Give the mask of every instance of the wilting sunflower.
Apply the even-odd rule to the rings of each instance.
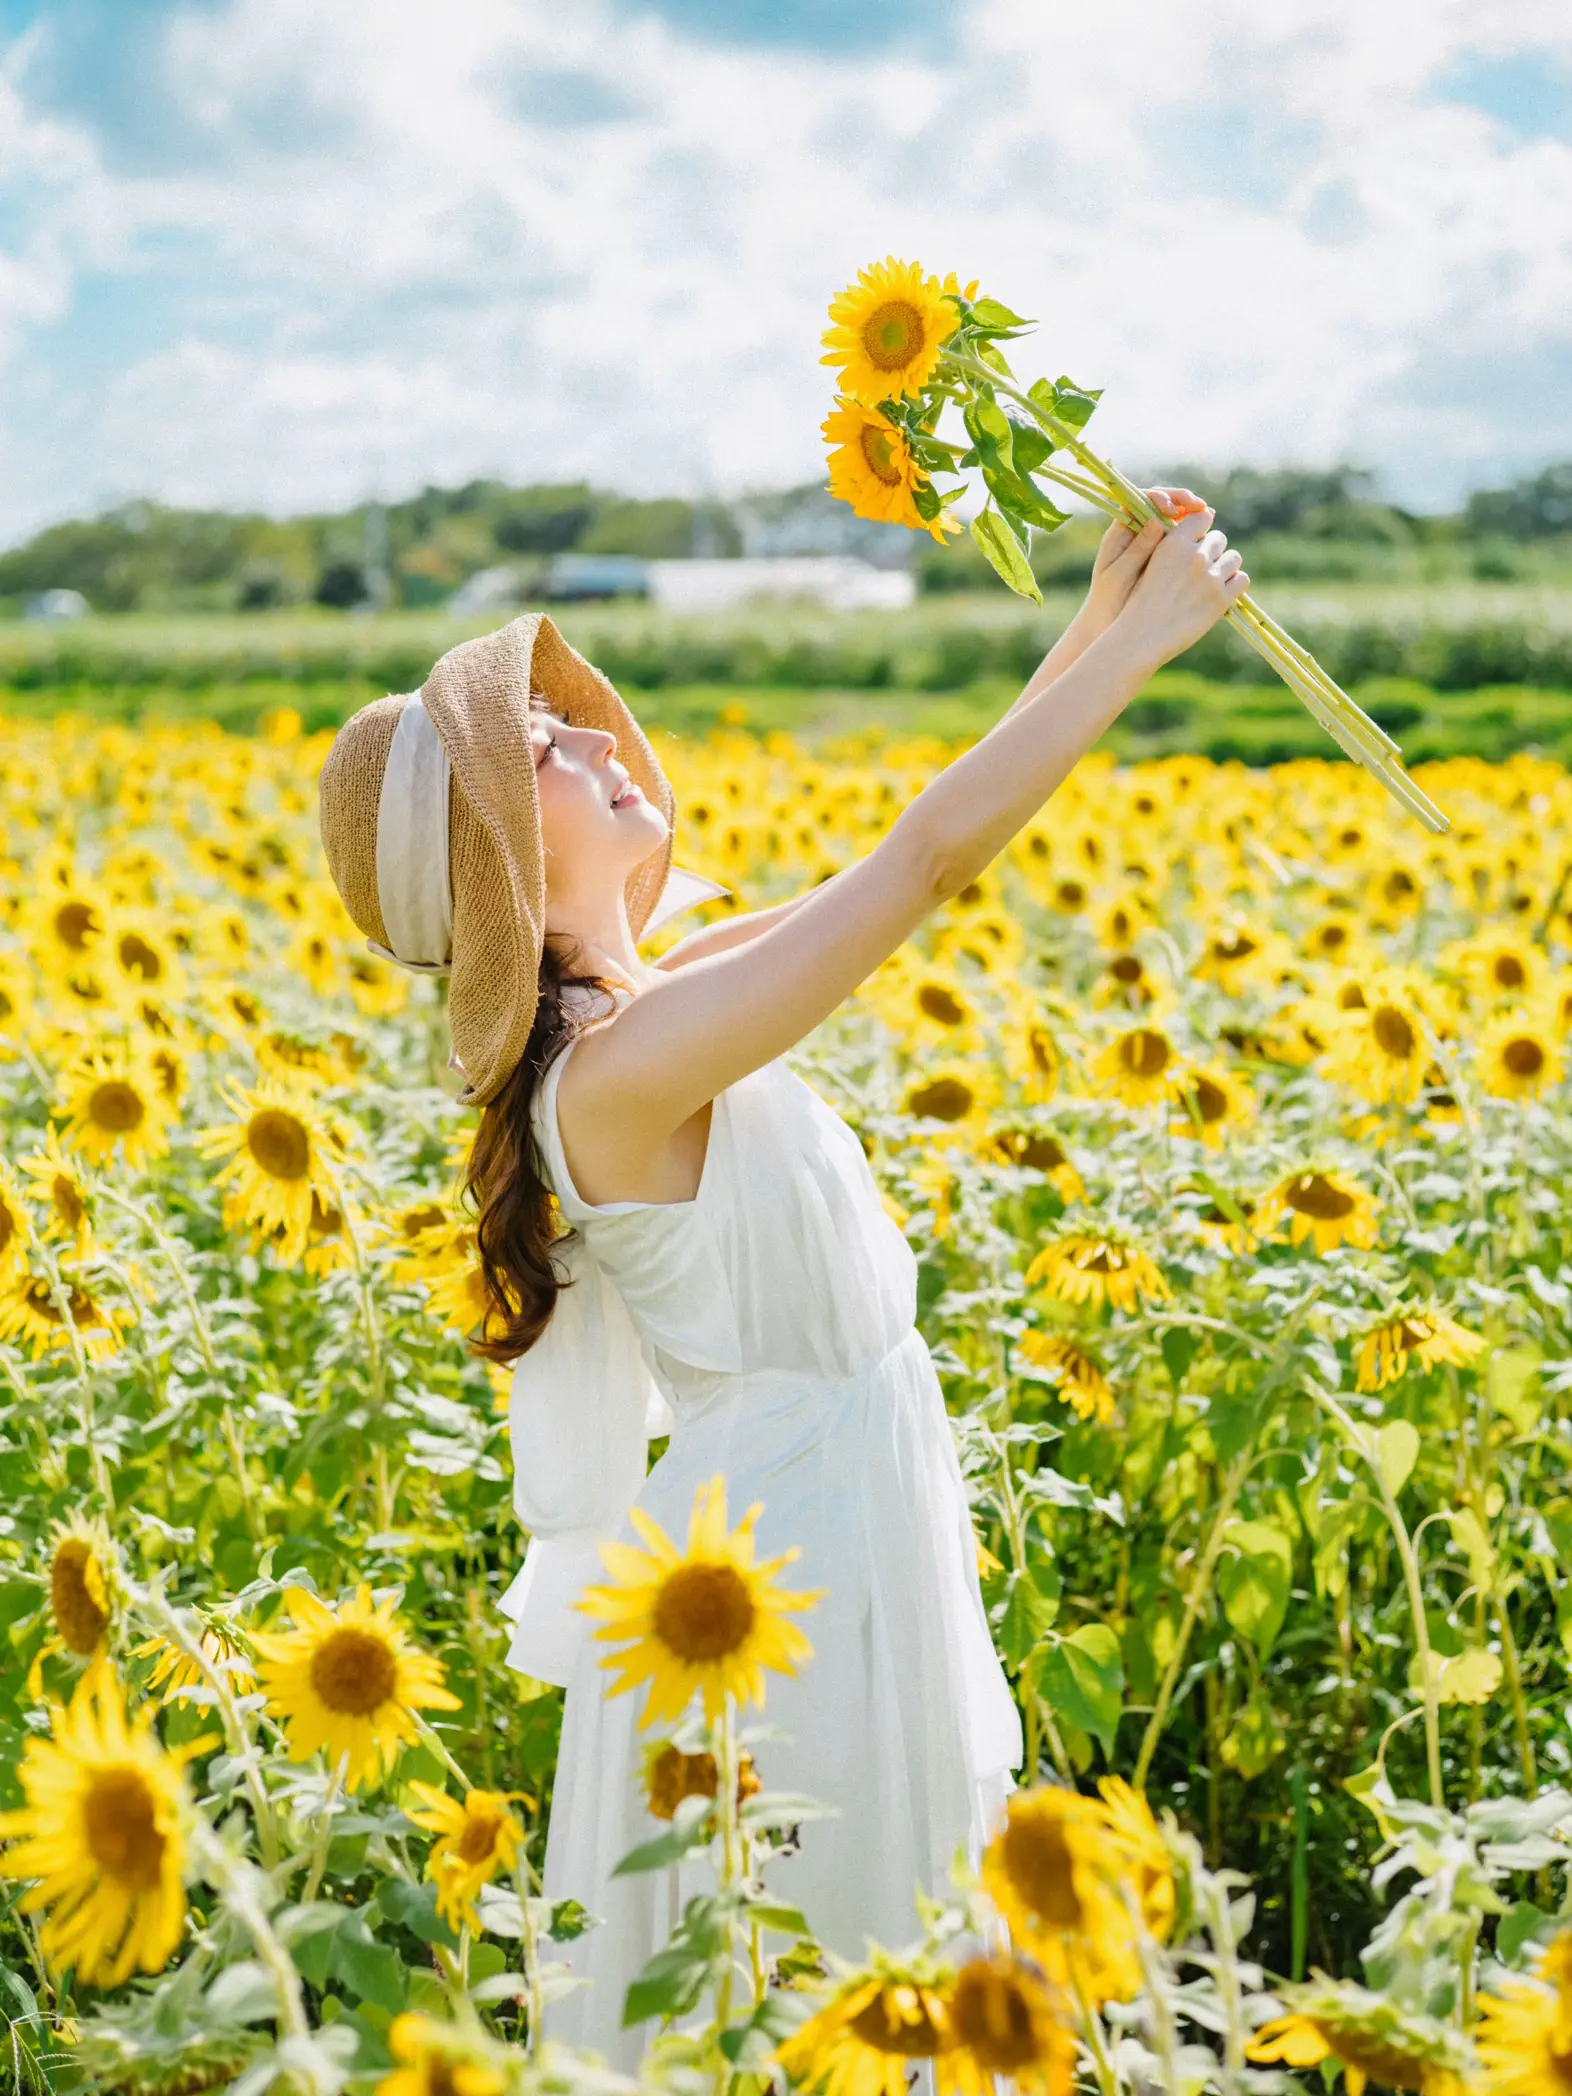
[[[837,368],[842,393],[868,406],[922,391],[934,372],[945,341],[956,331],[960,317],[957,305],[937,277],[892,256],[862,268],[855,283],[838,292],[828,309],[832,325],[822,336],[822,364]]]
[[[261,1656],[260,1674],[270,1713],[285,1723],[291,1757],[298,1762],[322,1750],[333,1767],[347,1755],[344,1783],[349,1791],[378,1780],[418,1732],[414,1714],[419,1709],[457,1710],[460,1702],[444,1686],[441,1662],[415,1647],[396,1618],[394,1601],[375,1604],[369,1586],[362,1584],[336,1611],[297,1585],[286,1586],[283,1598],[297,1628],[283,1633],[252,1632],[252,1641]]]
[[[1215,1065],[1188,1065],[1175,1073],[1170,1090],[1180,1112],[1171,1124],[1173,1133],[1198,1139],[1213,1148],[1222,1145],[1231,1133],[1249,1125],[1256,1113],[1255,1094],[1238,1076]]]
[[[1566,1062],[1552,1012],[1527,1006],[1497,1014],[1480,1030],[1475,1053],[1475,1073],[1482,1087],[1495,1096],[1518,1100],[1535,1099],[1562,1079]]]
[[[948,1992],[947,2009],[952,2042],[936,2059],[935,2076],[941,2096],[996,2096],[998,2076],[1024,2096],[1068,2096],[1073,2084],[1077,2045],[1069,2024],[1070,2004],[1054,1994],[1030,1965],[1008,1956],[972,1957],[960,1967]]]
[[[49,1577],[51,1610],[61,1644],[78,1657],[91,1658],[102,1650],[106,1633],[114,1618],[119,1579],[115,1548],[102,1521],[75,1515],[58,1529],[50,1550]]]
[[[1159,1941],[1171,1925],[1175,1908],[1171,1860],[1144,1803],[1122,1784],[1111,1799],[1109,1779],[1104,1779],[1098,1799],[1046,1784],[1014,1792],[1007,1801],[1005,1822],[983,1853],[981,1883],[1009,1927],[1014,1942],[1038,1960],[1051,1983],[1072,1986],[1092,2002],[1130,1998],[1141,1982],[1135,1915]]]
[[[99,1662],[84,1675],[68,1707],[53,1707],[50,1738],[28,1737],[17,1774],[27,1803],[0,1816],[0,1836],[14,1843],[0,1858],[0,1876],[38,1881],[20,1902],[24,1914],[48,1909],[39,1942],[56,1973],[70,1965],[88,1985],[116,1988],[135,1970],[156,1974],[169,1962],[179,1943],[185,1920],[182,1755],[170,1755],[159,1745],[148,1713],[128,1722],[121,1687],[108,1665]]]
[[[1087,1303],[1099,1308],[1106,1303],[1130,1312],[1145,1298],[1165,1299],[1172,1293],[1163,1275],[1147,1254],[1134,1244],[1104,1235],[1070,1234],[1049,1242],[1033,1259],[1026,1272],[1026,1286],[1041,1283],[1050,1294],[1072,1304]]]
[[[195,1691],[209,1686],[208,1673],[182,1647],[158,1634],[131,1648],[133,1657],[153,1659],[146,1683],[149,1693],[158,1693],[166,1706],[186,1699]],[[236,1692],[245,1693],[256,1683],[256,1671],[236,1634],[222,1624],[207,1624],[199,1632],[198,1646],[211,1669],[222,1674]]]
[[[1442,1362],[1464,1367],[1483,1349],[1484,1339],[1466,1330],[1440,1311],[1411,1310],[1371,1331],[1364,1340],[1359,1355],[1356,1389],[1367,1394],[1379,1391],[1403,1375],[1412,1356],[1427,1370]]]
[[[398,2066],[377,2084],[375,2096],[502,2096],[512,2080],[513,2056],[494,2042],[476,2020],[472,2027],[449,2026],[418,2012],[406,2011],[395,2017],[388,2029],[387,2048]]]
[[[876,1950],[867,1964],[838,1981],[829,2000],[780,2045],[772,2058],[796,2084],[826,2096],[907,2096],[906,2074],[912,2062],[939,2058],[953,2042],[947,2001],[951,1970],[928,1959],[910,1962]]]
[[[1407,2012],[1388,1998],[1351,1983],[1318,1979],[1282,1993],[1294,2003],[1289,2013],[1263,2026],[1245,2052],[1256,2063],[1312,2067],[1333,2059],[1342,2066],[1348,2096],[1361,2096],[1369,2080],[1392,2090],[1421,2092],[1421,2096],[1457,2096],[1468,2068],[1464,2049],[1455,2029],[1432,2018]],[[1532,2085],[1535,2096],[1554,2086],[1540,2080]]]
[[[1094,1079],[1127,1106],[1144,1107],[1166,1100],[1180,1060],[1179,1051],[1164,1030],[1156,1024],[1148,1023],[1121,1032],[1092,1063]]]
[[[1066,1338],[1034,1328],[1022,1334],[1019,1343],[1020,1356],[1032,1367],[1054,1376],[1066,1400],[1081,1420],[1095,1419],[1101,1425],[1111,1424],[1116,1414],[1112,1394],[1105,1377],[1091,1356]]]
[[[775,1573],[802,1554],[797,1546],[759,1565],[754,1562],[754,1526],[763,1504],[754,1502],[731,1533],[727,1533],[724,1477],[718,1474],[696,1490],[684,1554],[645,1509],[634,1505],[629,1516],[648,1549],[616,1540],[599,1545],[610,1582],[587,1588],[574,1606],[600,1622],[592,1637],[625,1647],[602,1657],[602,1666],[622,1669],[607,1693],[621,1695],[647,1680],[651,1686],[638,1722],[641,1728],[661,1718],[679,1719],[697,1689],[702,1689],[706,1716],[716,1722],[728,1695],[764,1706],[766,1667],[791,1675],[813,1650],[802,1629],[784,1618],[815,1604],[826,1590],[794,1591],[779,1587]]]
[[[480,1888],[500,1872],[512,1871],[525,1828],[509,1808],[512,1795],[473,1788],[460,1800],[430,1785],[412,1780],[408,1786],[423,1809],[405,1811],[414,1824],[437,1835],[426,1860],[425,1878],[436,1886],[438,1914],[455,1930],[465,1925],[476,1931],[481,1926],[475,1902]]]
[[[78,1256],[88,1251],[94,1239],[88,1186],[79,1166],[62,1149],[57,1129],[48,1128],[43,1144],[19,1160],[19,1169],[30,1183],[29,1194],[44,1209],[43,1234],[46,1239],[65,1241]]]
[[[927,485],[928,475],[913,456],[907,437],[885,419],[878,409],[843,398],[822,424],[822,434],[830,449],[827,464],[830,494],[849,503],[855,515],[870,520],[893,523],[928,532],[939,543],[961,527],[950,511],[941,509],[929,520],[917,507],[916,492]]]
[[[1561,1931],[1546,1948],[1533,1977],[1510,1976],[1501,1982],[1499,1991],[1478,1996],[1479,2020],[1472,2034],[1483,2076],[1479,2084],[1486,2096],[1563,2096],[1572,2091],[1572,1931]]]
[[[348,1142],[335,1120],[316,1112],[307,1093],[266,1075],[250,1088],[231,1078],[220,1089],[235,1118],[228,1123],[196,1133],[194,1141],[202,1155],[231,1159],[217,1177],[218,1185],[233,1184],[237,1218],[268,1233],[284,1226],[279,1255],[290,1263],[299,1258],[310,1236],[313,1192],[326,1204],[336,1200],[335,1166]]]
[[[89,1048],[61,1073],[59,1115],[65,1119],[64,1139],[100,1165],[118,1151],[133,1170],[142,1170],[151,1157],[168,1154],[171,1108],[145,1053],[123,1038]]]
[[[670,1741],[661,1744],[649,1743],[644,1756],[643,1786],[651,1816],[670,1821],[679,1806],[689,1796],[717,1797],[719,1786],[718,1764],[713,1753],[685,1753]],[[751,1754],[744,1748],[737,1755],[737,1801],[739,1805],[762,1789]]]
[[[1292,1243],[1296,1245],[1311,1237],[1317,1254],[1325,1254],[1344,1244],[1360,1250],[1373,1247],[1379,1230],[1376,1201],[1365,1190],[1335,1171],[1308,1170],[1294,1175],[1282,1182],[1264,1201],[1256,1227],[1262,1234],[1287,1222]]]

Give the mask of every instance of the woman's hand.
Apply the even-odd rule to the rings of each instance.
[[[1138,533],[1117,522],[1110,525],[1100,541],[1086,601],[1079,616],[1089,640],[1107,629],[1125,607],[1150,558],[1166,533],[1163,523],[1153,519]],[[1155,487],[1144,490],[1152,502],[1172,523],[1205,508],[1200,498],[1187,488]]]
[[[1156,667],[1172,659],[1202,636],[1223,617],[1250,583],[1239,552],[1228,547],[1224,532],[1210,527],[1214,511],[1205,506],[1183,516],[1151,551],[1119,617],[1119,628]]]

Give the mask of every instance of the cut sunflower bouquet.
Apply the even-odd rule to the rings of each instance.
[[[1053,532],[1069,518],[1039,483],[1048,482],[1137,532],[1154,519],[1172,528],[1144,491],[1088,447],[1083,434],[1102,394],[1063,377],[1020,385],[1002,349],[1034,325],[950,273],[944,280],[893,257],[870,265],[831,302],[822,362],[839,370],[840,396],[822,428],[829,447],[829,488],[860,516],[926,530],[941,544],[962,528],[949,507],[966,485],[939,486],[934,474],[978,470],[988,499],[969,527],[973,540],[1009,588],[1040,603],[1042,598],[1028,558],[1032,530]],[[1246,643],[1272,667],[1345,753],[1366,767],[1406,809],[1436,834],[1448,830],[1448,819],[1405,772],[1397,745],[1247,591],[1238,597],[1225,616]],[[964,444],[939,434],[947,411],[964,426]]]

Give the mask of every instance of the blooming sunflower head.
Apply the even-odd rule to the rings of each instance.
[[[377,2084],[375,2096],[501,2096],[514,2080],[510,2055],[489,2036],[477,2020],[466,2026],[446,2024],[419,2012],[405,2011],[394,2018],[387,2032],[387,2048],[397,2066]]]
[[[1095,1419],[1099,1425],[1112,1424],[1116,1412],[1109,1384],[1093,1357],[1071,1341],[1058,1334],[1032,1329],[1020,1336],[1019,1355],[1032,1368],[1051,1377],[1059,1385],[1067,1402],[1081,1420]]]
[[[948,1992],[947,2006],[951,2043],[937,2058],[935,2073],[941,2096],[993,2096],[1000,2079],[1026,2096],[1068,2096],[1074,2081],[1076,2043],[1065,1998],[1050,1988],[1031,1964],[1006,1956],[977,1956],[961,1965]]]
[[[907,437],[877,409],[843,397],[821,425],[828,448],[829,493],[848,502],[857,516],[926,531],[942,545],[947,534],[960,530],[954,516],[927,495],[928,475],[916,460]]]
[[[285,1724],[291,1758],[301,1761],[322,1750],[333,1767],[343,1761],[345,1787],[351,1791],[378,1780],[417,1733],[416,1713],[422,1709],[459,1709],[459,1702],[445,1687],[441,1663],[415,1646],[396,1617],[394,1599],[375,1602],[367,1585],[335,1609],[297,1585],[284,1588],[285,1605],[296,1627],[289,1632],[252,1632],[252,1641],[260,1656],[259,1674],[270,1712]]]
[[[1115,1831],[1106,1802],[1049,1785],[1011,1793],[1003,1824],[983,1853],[981,1883],[1009,1928],[1013,1939],[1035,1957],[1052,1983],[1073,1986],[1096,2001],[1128,1997],[1140,1982],[1133,1911],[1123,1891],[1132,1871],[1128,1845]]]
[[[942,2057],[952,2042],[948,1997],[951,1969],[926,1957],[907,1960],[876,1950],[870,1960],[834,1983],[826,2002],[777,2048],[773,2058],[795,2084],[826,2096],[905,2096],[912,2062]]]
[[[525,1830],[511,1808],[510,1796],[474,1787],[458,1800],[427,1784],[413,1781],[408,1785],[418,1804],[406,1813],[414,1824],[437,1836],[427,1857],[425,1876],[436,1886],[438,1913],[455,1929],[466,1923],[477,1931],[481,1923],[475,1902],[479,1889],[499,1872],[512,1871]]]
[[[786,1617],[816,1604],[824,1592],[782,1589],[775,1575],[801,1554],[796,1546],[763,1563],[755,1563],[753,1529],[763,1505],[753,1504],[732,1532],[727,1532],[724,1478],[718,1474],[695,1492],[686,1548],[682,1553],[645,1509],[635,1506],[629,1516],[647,1548],[612,1540],[599,1546],[610,1580],[587,1588],[575,1606],[600,1623],[592,1636],[623,1648],[604,1656],[602,1665],[620,1671],[608,1693],[616,1695],[650,1683],[639,1726],[681,1717],[696,1690],[702,1690],[707,1718],[718,1720],[728,1697],[764,1705],[766,1667],[792,1675],[813,1650],[803,1631]]]
[[[1334,2061],[1342,2067],[1349,2096],[1361,2096],[1368,2081],[1393,2090],[1421,2092],[1421,2096],[1446,2096],[1467,2075],[1468,2063],[1463,2043],[1454,2027],[1404,2009],[1387,1997],[1350,1983],[1319,1978],[1300,1987],[1281,1990],[1289,2013],[1260,2028],[1246,2055],[1256,2063],[1311,2067]],[[1535,2095],[1554,2084],[1538,2083]]]
[[[1445,1363],[1466,1367],[1482,1349],[1485,1342],[1437,1309],[1412,1309],[1382,1323],[1366,1334],[1359,1351],[1356,1388],[1370,1394],[1386,1387],[1403,1375],[1413,1357],[1426,1369]]]
[[[1132,1310],[1145,1298],[1166,1298],[1171,1292],[1162,1272],[1139,1246],[1108,1234],[1067,1233],[1044,1246],[1026,1269],[1027,1286],[1041,1284],[1049,1294],[1062,1301]]]
[[[59,1115],[64,1119],[64,1139],[98,1164],[120,1154],[133,1169],[141,1169],[150,1158],[168,1153],[168,1130],[172,1117],[169,1101],[146,1054],[123,1039],[92,1046],[61,1073]]]
[[[838,369],[841,391],[851,399],[874,408],[884,401],[920,392],[932,376],[946,342],[959,325],[960,313],[953,294],[933,274],[925,274],[920,265],[891,258],[864,266],[855,282],[836,295],[829,308],[830,327],[823,334],[821,363]]]
[[[1096,1057],[1092,1072],[1098,1084],[1126,1105],[1140,1107],[1166,1101],[1180,1062],[1179,1050],[1162,1026],[1150,1020],[1122,1032]]]
[[[66,1648],[79,1657],[90,1658],[101,1651],[115,1615],[120,1585],[117,1555],[107,1530],[101,1520],[74,1516],[57,1530],[50,1549],[49,1576],[51,1610],[59,1637]]]
[[[1533,1975],[1504,1979],[1497,1992],[1482,1994],[1478,2001],[1479,2019],[1474,2031],[1475,2050],[1484,2072],[1483,2086],[1494,2096],[1572,2096],[1572,1931],[1562,1930],[1546,1948]]]
[[[1283,1180],[1263,1204],[1261,1228],[1288,1226],[1291,1242],[1297,1245],[1310,1238],[1317,1253],[1325,1254],[1345,1244],[1358,1249],[1368,1249],[1375,1243],[1378,1230],[1378,1209],[1371,1194],[1334,1169],[1308,1169]]]
[[[1516,1101],[1535,1100],[1560,1081],[1565,1071],[1565,1057],[1554,1014],[1531,1006],[1500,1012],[1481,1029],[1475,1051],[1475,1072],[1483,1089],[1495,1096]]]

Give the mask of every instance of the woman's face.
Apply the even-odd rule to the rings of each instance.
[[[646,799],[617,758],[615,737],[606,730],[573,724],[569,712],[549,711],[537,701],[531,708],[531,732],[549,896],[558,901],[599,892],[609,883],[619,890],[630,871],[660,846],[669,831],[664,813]]]

